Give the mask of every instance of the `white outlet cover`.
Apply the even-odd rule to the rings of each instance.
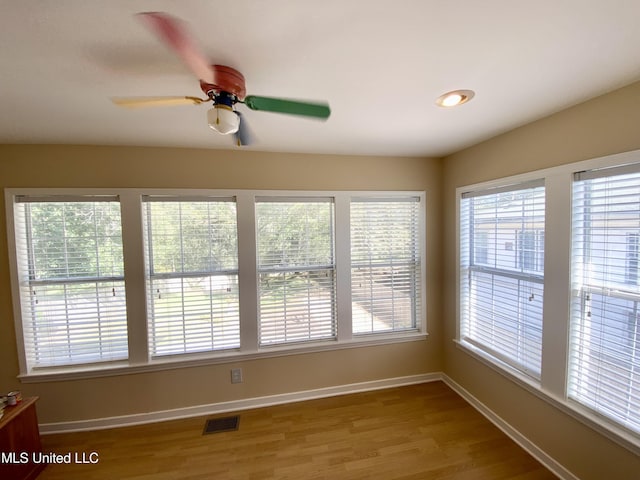
[[[236,369],[231,369],[231,383],[242,383],[243,379],[242,376],[242,369],[238,368]]]

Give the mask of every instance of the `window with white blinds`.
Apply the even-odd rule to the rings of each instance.
[[[502,188],[476,191],[463,194],[460,203],[460,300],[461,304],[460,331],[461,339],[534,378],[539,380],[541,369],[542,318],[544,276],[545,190],[542,180],[525,184],[513,185]]]
[[[12,288],[20,375],[26,382],[120,374],[131,369],[158,370],[172,366],[223,362],[240,355],[244,358],[270,356],[285,348],[293,351],[370,344],[411,341],[427,335],[422,301],[424,297],[423,192],[359,192],[141,189],[135,188],[73,189],[6,188],[5,193]],[[385,338],[368,335],[385,332]]]
[[[174,198],[158,196],[143,197],[147,280],[147,303],[149,335],[149,348],[151,357],[235,348],[240,347],[239,316],[238,266],[236,205],[233,198]]]
[[[329,339],[336,338],[336,296],[334,242],[335,217],[333,198],[297,198],[263,197],[256,200],[256,219],[259,286],[259,345],[269,345]]]
[[[14,221],[19,292],[24,343],[24,354],[29,369],[127,359],[128,353],[126,303],[125,299],[120,205],[117,197],[58,197],[16,196],[14,206]]]
[[[412,330],[417,328],[420,311],[421,286],[420,282],[421,272],[419,217],[420,213],[420,197],[412,197],[374,198],[352,198],[350,209],[351,269],[352,328],[354,334],[361,334]]]
[[[638,240],[640,236],[640,168],[636,166],[589,171],[576,174],[573,186],[572,308],[570,331],[568,394],[570,398],[640,434],[640,285],[638,281]]]

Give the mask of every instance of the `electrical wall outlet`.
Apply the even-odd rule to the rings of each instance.
[[[232,384],[243,383],[242,370],[241,368],[233,368],[235,369],[231,369],[231,382]]]

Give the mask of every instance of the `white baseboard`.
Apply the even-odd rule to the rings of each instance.
[[[578,478],[554,459],[533,443],[517,430],[485,405],[460,385],[445,374],[441,374],[441,378],[445,383],[498,428],[559,478],[565,480],[579,480]]]
[[[113,428],[200,416],[232,412],[275,405],[341,395],[423,383],[441,380],[443,375],[439,372],[343,385],[296,392],[237,400],[161,411],[103,418],[64,422],[39,424],[41,435]]]
[[[440,372],[431,373],[329,387],[275,395],[251,398],[147,413],[67,422],[39,424],[41,435],[113,428],[224,413],[328,397],[443,380],[453,390],[508,436],[562,480],[579,480],[579,479],[528,439],[451,378]]]

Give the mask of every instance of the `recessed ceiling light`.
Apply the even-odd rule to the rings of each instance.
[[[472,90],[454,90],[446,93],[442,95],[436,100],[436,104],[441,107],[452,107],[457,106],[463,104],[467,102],[473,98],[475,94]]]

